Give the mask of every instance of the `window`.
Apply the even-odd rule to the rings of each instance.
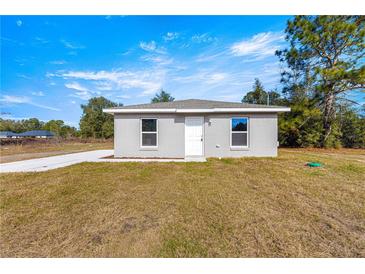
[[[231,121],[231,147],[238,148],[247,148],[248,146],[248,118],[246,117],[239,117],[237,118],[232,118]]]
[[[141,119],[141,147],[157,147],[157,139],[158,141],[157,132],[157,119],[153,119],[147,118],[149,119]]]

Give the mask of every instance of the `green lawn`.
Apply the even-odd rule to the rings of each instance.
[[[0,251],[2,257],[365,257],[365,150],[300,150],[282,149],[278,158],[211,159],[205,163],[85,163],[41,173],[1,174],[1,228]],[[324,164],[324,168],[311,168],[304,166],[307,161],[319,161]]]

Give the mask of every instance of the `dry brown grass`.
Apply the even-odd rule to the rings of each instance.
[[[101,149],[113,149],[113,140],[108,140],[97,142],[93,141],[71,140],[57,141],[59,140],[41,140],[30,143],[22,144],[18,144],[0,145],[0,163],[3,163],[17,161],[45,157],[85,151]]]
[[[41,173],[1,174],[1,237],[0,250],[2,257],[365,257],[365,179],[365,150],[359,150],[349,153],[345,150],[335,151],[291,150],[281,150],[278,158],[211,159],[206,163],[85,163]],[[305,166],[306,161],[319,161],[325,164],[323,168],[310,168]],[[350,159],[343,155],[355,156]]]

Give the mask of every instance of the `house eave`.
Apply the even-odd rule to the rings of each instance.
[[[103,109],[103,112],[108,113],[114,114],[115,113],[175,113],[176,111],[176,109]]]
[[[201,109],[178,109],[174,108],[168,109],[103,109],[103,112],[112,114],[119,113],[127,114],[138,113],[273,113],[286,112],[290,112],[290,107],[282,107],[280,108],[223,108]]]

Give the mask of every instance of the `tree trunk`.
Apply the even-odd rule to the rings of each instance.
[[[333,93],[329,92],[330,93],[326,93],[324,101],[323,126],[324,130],[324,132],[322,140],[322,147],[326,146],[326,142],[332,131],[332,126],[334,118],[335,111],[334,110],[335,97]]]

